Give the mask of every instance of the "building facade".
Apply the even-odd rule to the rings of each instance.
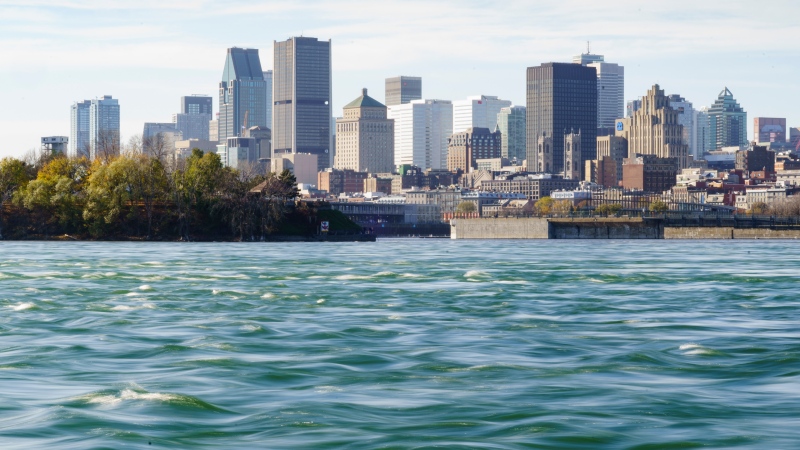
[[[683,126],[682,137],[683,143],[688,146],[688,152],[691,159],[700,159],[697,154],[696,136],[694,127],[695,113],[692,103],[679,95],[674,94],[669,96],[670,105],[678,114],[678,123]]]
[[[614,63],[598,62],[587,64],[587,67],[596,68],[597,74],[597,93],[598,97],[597,104],[597,128],[610,128],[614,126],[616,119],[621,118],[625,112],[624,91],[624,67]]]
[[[90,141],[89,134],[89,113],[91,100],[87,100],[80,102],[75,102],[71,107],[71,125],[67,155],[70,157],[84,157],[89,158]]]
[[[478,95],[480,96],[471,96],[464,100],[453,101],[453,133],[465,131],[470,128],[486,128],[493,130],[496,128],[498,115],[502,109],[511,106],[511,102],[506,100],[502,100],[495,96]]]
[[[332,138],[332,94],[331,41],[321,41],[316,38],[306,37],[293,37],[285,41],[274,43],[273,102],[273,116],[272,143],[274,158],[279,154],[304,153],[317,155],[318,172],[331,166]]]
[[[754,120],[754,141],[758,143],[783,143],[787,141],[786,128],[786,118],[776,118],[756,117]]]
[[[388,109],[388,118],[394,120],[394,166],[411,165],[424,168],[441,169],[447,168],[447,157],[448,139],[452,133],[452,102],[445,100],[415,100],[405,104],[393,106]]]
[[[42,151],[49,153],[53,155],[60,154],[66,154],[68,149],[68,145],[69,139],[67,136],[51,136],[47,137],[41,137],[41,147]]]
[[[748,172],[755,171],[763,171],[771,174],[775,173],[776,151],[770,150],[765,146],[756,145],[749,149],[736,152],[736,161],[735,165],[736,169]]]
[[[634,157],[625,159],[623,163],[623,177],[622,184],[624,189],[630,189],[653,193],[661,193],[670,189],[677,184],[676,176],[678,172],[678,160],[675,158],[663,158],[650,154],[643,155],[639,154]]]
[[[344,116],[336,121],[336,153],[334,157],[334,168],[342,170],[349,169],[358,172],[368,172],[377,173],[394,171],[394,121],[387,118],[387,107],[366,94],[368,89],[362,89],[362,95],[344,107]]]
[[[523,106],[509,106],[501,109],[497,116],[497,127],[501,134],[501,156],[511,161],[517,161],[520,165],[526,158],[526,108]]]
[[[113,99],[111,95],[104,95],[101,99],[92,99],[89,108],[89,131],[90,147],[89,158],[93,160],[97,158],[107,158],[112,156],[119,155],[120,147],[120,106],[117,99]]]
[[[589,181],[593,181],[604,186],[611,187],[617,187],[622,179],[622,168],[623,160],[628,157],[628,141],[624,137],[616,136],[603,136],[597,138],[597,172],[595,175],[598,181],[586,179]],[[601,171],[603,175],[598,175]]]
[[[468,172],[476,168],[476,160],[481,159],[500,158],[500,154],[501,140],[499,131],[492,131],[488,128],[474,127],[461,132],[454,133],[450,138],[448,142],[447,170],[452,171],[457,171]]]
[[[181,111],[173,116],[174,127],[181,132],[183,139],[209,140],[209,125],[212,118],[212,100],[211,96],[193,95],[181,97]]]
[[[228,48],[222,79],[219,84],[219,98],[218,139],[220,143],[226,143],[229,137],[243,137],[244,130],[252,126],[266,126],[266,106],[264,102],[266,86],[263,76],[258,50],[239,48]]]
[[[675,158],[681,169],[689,166],[688,146],[683,142],[683,126],[678,122],[679,113],[670,106],[669,99],[658,85],[654,85],[642,99],[642,107],[630,118],[617,120],[616,135],[625,138],[628,143],[628,152],[631,156],[637,154],[652,155],[662,158]]]
[[[569,180],[542,174],[536,175],[530,175],[519,174],[493,180],[484,180],[481,184],[481,189],[485,191],[496,192],[519,193],[534,201],[546,196],[550,196],[551,192],[558,190],[573,190],[579,186],[580,180]]]
[[[572,129],[581,131],[582,141],[582,160],[580,165],[583,169],[586,160],[596,159],[597,111],[597,77],[595,69],[577,64],[559,63],[546,63],[541,65],[527,68],[526,107],[527,162],[529,171],[545,172],[545,166],[538,158],[538,143],[540,137],[552,138],[552,153],[553,159],[552,172],[558,173],[564,171],[563,147],[565,131]]]
[[[343,193],[358,193],[363,192],[364,186],[364,180],[368,178],[369,173],[347,169],[341,170],[333,168],[329,168],[318,173],[318,179],[317,183],[318,189],[326,191],[330,194],[337,196]]]
[[[633,115],[637,110],[641,108],[642,103],[641,100],[637,99],[636,100],[632,100],[627,102],[626,107],[626,113],[625,117],[629,118],[634,116]]]
[[[263,76],[265,83],[265,126],[272,129],[273,109],[273,70],[267,70],[263,72]]]
[[[414,100],[418,100],[422,99],[422,81],[421,77],[405,76],[398,76],[385,79],[385,101],[386,107],[409,103]]]
[[[713,150],[710,146],[710,126],[707,106],[695,111],[693,121],[693,128],[695,139],[695,153],[693,156],[697,159],[703,158],[706,153]]]
[[[573,130],[564,136],[564,179],[583,180],[582,173],[586,163],[581,157],[582,150],[581,147],[581,131],[576,132]]]
[[[730,90],[726,87],[721,91],[713,105],[708,109],[709,127],[709,137],[710,141],[708,145],[709,150],[717,150],[724,147],[737,146],[747,146],[747,114],[734,98]]]

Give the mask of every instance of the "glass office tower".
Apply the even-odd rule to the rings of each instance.
[[[273,98],[273,128],[272,133],[274,158],[283,153],[307,153],[317,155],[318,167],[320,171],[331,166],[332,135],[331,130],[332,104],[331,40],[321,41],[316,38],[306,37],[294,37],[284,41],[274,43]]]
[[[234,48],[228,48],[222,79],[219,85],[219,115],[218,124],[219,142],[227,142],[227,138],[243,136],[244,129],[254,126],[267,126],[266,119],[265,91],[266,86],[257,49]]]

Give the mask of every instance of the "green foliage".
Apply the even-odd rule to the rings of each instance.
[[[668,211],[669,207],[666,203],[660,200],[656,200],[652,202],[651,202],[649,206],[649,211],[658,213],[662,213]]]
[[[563,214],[567,214],[573,211],[573,206],[571,201],[567,200],[562,200],[553,203],[552,210],[556,213]]]
[[[598,206],[594,210],[596,214],[605,215],[614,215],[618,213],[622,209],[622,205],[618,204],[602,204]]]
[[[468,201],[463,201],[458,204],[456,208],[456,212],[464,214],[469,213],[473,213],[477,211],[476,205],[472,202]]]
[[[534,205],[536,211],[541,215],[546,215],[552,213],[555,202],[551,197],[546,196],[539,199]]]

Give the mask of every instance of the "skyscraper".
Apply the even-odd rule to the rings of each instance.
[[[625,117],[629,118],[634,116],[633,115],[637,110],[641,108],[641,104],[642,104],[640,99],[635,99],[637,100],[632,100],[627,102],[626,107],[626,113]]]
[[[332,87],[331,58],[331,41],[320,41],[316,38],[306,37],[293,37],[285,41],[274,43],[273,104],[273,154],[275,158],[284,153],[307,153],[317,155],[317,163],[320,171],[331,166],[330,152],[332,145],[331,121],[332,113],[331,99]]]
[[[107,158],[119,154],[120,140],[120,107],[117,99],[113,99],[111,95],[105,95],[100,99],[92,99],[89,108],[89,129],[90,149],[89,158],[93,160],[97,158]]]
[[[537,154],[539,137],[543,136],[552,140],[553,161],[552,172],[558,173],[564,171],[564,135],[573,131],[581,134],[581,171],[585,166],[585,161],[596,159],[597,113],[597,77],[595,68],[567,63],[546,63],[539,66],[527,68],[526,98],[527,102],[527,162],[529,171],[544,171],[544,166],[539,163]]]
[[[359,172],[366,172],[379,173],[392,172],[394,168],[394,121],[387,118],[387,107],[366,94],[368,89],[363,89],[362,95],[344,107],[344,117],[337,120],[336,125],[336,154],[334,160],[334,169],[349,169]]]
[[[268,70],[263,72],[263,76],[266,84],[265,96],[266,118],[266,126],[272,130],[273,104],[273,70]]]
[[[209,123],[212,118],[212,100],[211,96],[193,95],[181,97],[181,109],[180,113],[173,115],[173,122],[176,129],[181,132],[182,139],[190,139],[209,140]]]
[[[394,143],[394,160],[395,166],[404,165],[414,165],[422,168],[443,169],[447,168],[448,139],[452,133],[452,120],[453,114],[452,103],[447,100],[430,100],[415,100],[410,103],[392,106],[388,111],[388,118],[394,119],[395,138]]]
[[[89,158],[90,139],[89,136],[89,113],[91,100],[86,100],[81,102],[75,102],[71,107],[71,129],[69,138],[67,155],[70,157],[84,157]]]
[[[715,150],[723,147],[736,146],[743,146],[747,145],[747,114],[734,98],[730,90],[726,86],[708,111],[709,123],[709,146],[710,150]]]
[[[499,99],[497,96],[478,95],[480,96],[471,96],[464,100],[453,101],[453,133],[465,131],[470,128],[486,128],[494,132],[497,125],[497,115],[503,107],[511,107],[511,101]]]
[[[497,116],[497,125],[501,135],[501,156],[510,160],[516,160],[520,163],[526,159],[526,108],[523,106],[511,106],[502,108]]]
[[[243,136],[244,129],[253,126],[266,126],[266,115],[265,94],[266,86],[257,49],[246,49],[233,47],[227,50],[227,55],[221,82],[219,84],[219,143],[226,143],[229,137]]]
[[[617,118],[622,118],[625,112],[624,89],[624,67],[614,63],[609,63],[604,61],[604,56],[589,53],[587,48],[587,53],[574,57],[573,62],[589,67],[594,67],[597,72],[597,79],[598,83],[597,90],[598,99],[597,106],[598,122],[597,126],[601,128],[613,128]]]
[[[708,112],[708,107],[704,107],[699,110],[695,110],[694,115],[693,126],[696,146],[694,155],[696,159],[702,159],[704,154],[709,151],[713,150],[710,146],[710,141],[711,143],[709,128],[710,128]]]
[[[758,143],[770,143],[775,142],[782,143],[786,142],[786,118],[778,118],[756,117],[754,120],[754,140]]]
[[[628,142],[629,158],[635,158],[639,155],[653,155],[659,158],[672,158],[681,169],[689,167],[688,145],[684,143],[683,127],[678,120],[679,113],[670,106],[670,101],[658,84],[654,85],[642,99],[642,107],[630,118],[619,119],[616,128],[616,135],[626,138]]]
[[[398,76],[385,79],[385,103],[387,107],[408,103],[414,100],[422,99],[422,81],[421,77],[403,76]]]
[[[668,97],[670,106],[678,113],[678,123],[683,126],[682,135],[683,143],[688,146],[688,154],[695,159],[700,159],[697,154],[696,135],[694,125],[695,116],[694,111],[693,104],[679,95],[673,94]]]

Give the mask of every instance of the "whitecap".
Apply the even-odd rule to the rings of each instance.
[[[22,311],[30,309],[35,307],[35,304],[30,302],[21,302],[15,305],[9,305],[9,309],[10,308],[15,311]]]
[[[485,277],[489,276],[486,272],[475,270],[469,270],[471,271],[467,271],[464,275],[465,278],[478,277]]]
[[[113,311],[127,311],[135,309],[134,307],[126,305],[117,305],[110,309]]]
[[[316,303],[318,304],[322,304],[325,303],[325,299],[318,299]]]
[[[212,295],[217,295],[221,293],[222,292],[221,290],[213,289],[212,290]]]
[[[679,345],[679,350],[685,351],[685,355],[710,355],[714,353],[714,351],[695,343],[690,343],[686,344]]]
[[[262,327],[261,327],[257,325],[247,324],[240,327],[241,330],[249,332],[253,332],[262,330]]]
[[[370,276],[356,275],[346,274],[348,275],[340,275],[336,277],[335,278],[335,279],[340,280],[363,280],[371,278]]]
[[[275,297],[276,296],[272,293],[266,293],[262,295],[261,298],[266,299],[270,299]]]
[[[154,289],[149,285],[142,285],[141,287],[140,285],[138,289],[142,291],[149,291]]]

